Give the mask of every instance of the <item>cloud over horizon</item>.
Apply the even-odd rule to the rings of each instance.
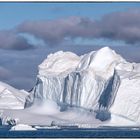
[[[0,48],[5,49],[21,50],[23,50],[33,48],[33,45],[29,44],[27,40],[23,37],[13,30],[1,30],[0,33]]]
[[[128,44],[135,44],[140,43],[140,10],[136,9],[132,9],[134,10],[130,10],[122,12],[115,12],[108,14],[104,15],[101,19],[97,20],[89,19],[91,18],[77,17],[75,16],[71,17],[52,20],[48,20],[28,21],[21,23],[17,28],[18,32],[23,33],[27,33],[32,35],[43,40],[50,45],[58,44],[61,43],[67,39],[68,39],[72,40],[77,38],[88,39],[99,39],[103,38],[106,39],[119,41],[123,41]]]
[[[11,72],[7,69],[1,66],[0,67],[0,77],[2,80],[6,80],[11,77]]]
[[[66,18],[62,18],[50,20],[46,20],[26,21],[21,23],[14,28],[10,30],[0,30],[0,48],[7,49],[23,50],[33,48],[33,44],[29,43],[28,39],[21,35],[19,34],[28,34],[33,36],[37,39],[40,39],[44,41],[46,45],[53,46],[55,46],[62,43],[66,41],[72,41],[78,39],[76,38],[80,38],[83,40],[87,39],[91,40],[98,39],[106,39],[109,41],[122,41],[126,43],[127,44],[140,44],[140,10],[138,9],[132,9],[134,10],[130,10],[121,12],[115,12],[108,14],[104,15],[104,16],[97,20],[94,20],[90,18],[86,17],[71,16]]]

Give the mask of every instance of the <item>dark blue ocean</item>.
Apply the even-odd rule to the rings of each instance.
[[[116,127],[118,128],[113,127],[97,128],[88,129],[82,128],[72,128],[52,129],[40,129],[36,131],[9,131],[10,127],[4,126],[5,127],[0,127],[0,138],[140,138],[140,128],[136,127]]]

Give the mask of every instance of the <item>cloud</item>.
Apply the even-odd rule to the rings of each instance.
[[[29,44],[27,40],[22,36],[20,35],[16,32],[12,30],[1,30],[0,33],[0,48],[7,49],[22,50],[29,49],[33,47],[33,45]]]
[[[122,40],[129,44],[131,44],[140,43],[140,10],[136,9],[132,9],[134,10],[131,10],[123,12],[115,12],[104,16],[101,20],[96,22],[96,26],[98,30],[97,33],[97,37],[101,37],[110,39],[115,40]]]
[[[23,89],[30,90],[34,85],[36,81],[36,77],[38,70],[38,65],[44,60],[48,53],[46,52],[48,51],[46,47],[45,46],[43,50],[42,47],[38,47],[37,49],[29,49],[26,51],[12,51],[8,49],[0,49],[0,81],[2,81],[11,85],[19,89]]]
[[[92,21],[87,21],[90,20],[86,18],[74,17],[68,17],[70,18],[62,19],[51,20],[37,21],[31,21],[25,22],[18,26],[18,31],[22,33],[28,33],[34,35],[34,36],[44,40],[44,41],[50,45],[56,44],[61,42],[68,38],[72,39],[73,38],[81,36],[86,36],[85,33],[86,35],[90,31],[89,27],[87,29],[87,26],[90,26],[90,25]]]
[[[11,76],[11,72],[7,69],[1,66],[0,67],[0,79],[5,80],[9,79]]]
[[[28,91],[34,86],[35,82],[34,83],[35,79],[33,82],[33,79],[26,77],[14,77],[9,80],[5,82],[16,88],[20,89],[24,89]]]
[[[131,44],[140,43],[140,10],[136,9],[132,9],[134,10],[130,10],[122,12],[116,12],[108,14],[104,16],[99,20],[94,20],[89,18],[77,17],[70,17],[63,19],[50,20],[38,21],[27,21],[23,23],[18,26],[18,31],[22,33],[28,33],[34,35],[34,36],[44,40],[47,43],[51,45],[57,44],[62,42],[66,40],[66,39],[70,39],[71,40],[80,37],[84,39],[88,39],[103,38],[113,40],[121,40],[125,42],[126,43]]]

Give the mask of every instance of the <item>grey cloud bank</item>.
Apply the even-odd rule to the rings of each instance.
[[[29,44],[27,40],[23,37],[17,34],[18,33],[12,30],[3,30],[1,31],[0,32],[0,48],[7,49],[22,50],[28,49],[34,47],[30,44]]]
[[[51,46],[55,46],[64,42],[68,40],[71,41],[76,40],[74,39],[80,38],[84,40],[87,39],[93,40],[94,39],[106,39],[110,40],[123,41],[127,44],[140,44],[140,10],[138,9],[132,9],[134,10],[130,10],[122,12],[116,12],[105,15],[98,20],[94,20],[89,18],[72,16],[70,17],[51,20],[26,21],[20,24],[12,30],[6,30],[0,31],[0,48],[9,49],[23,50],[31,48],[33,48],[33,45],[29,43],[27,39],[20,35],[21,34],[23,33],[32,35],[39,39],[42,39],[47,45]]]
[[[104,16],[99,20],[94,20],[89,18],[77,17],[71,17],[63,19],[50,20],[38,21],[29,21],[25,22],[18,26],[17,31],[31,34],[39,38],[43,39],[46,43],[51,44],[51,45],[60,43],[66,39],[68,38],[70,39],[74,39],[80,37],[84,39],[104,38],[106,39],[115,40],[119,40],[123,41],[128,44],[135,44],[140,43],[140,10],[136,9],[132,10],[131,10],[123,12],[115,12]]]

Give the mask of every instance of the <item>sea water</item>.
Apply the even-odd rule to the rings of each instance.
[[[140,138],[140,128],[138,127],[111,127],[93,128],[88,129],[86,128],[69,128],[51,129],[40,129],[33,131],[10,131],[10,127],[4,126],[5,127],[0,127],[0,138]]]

